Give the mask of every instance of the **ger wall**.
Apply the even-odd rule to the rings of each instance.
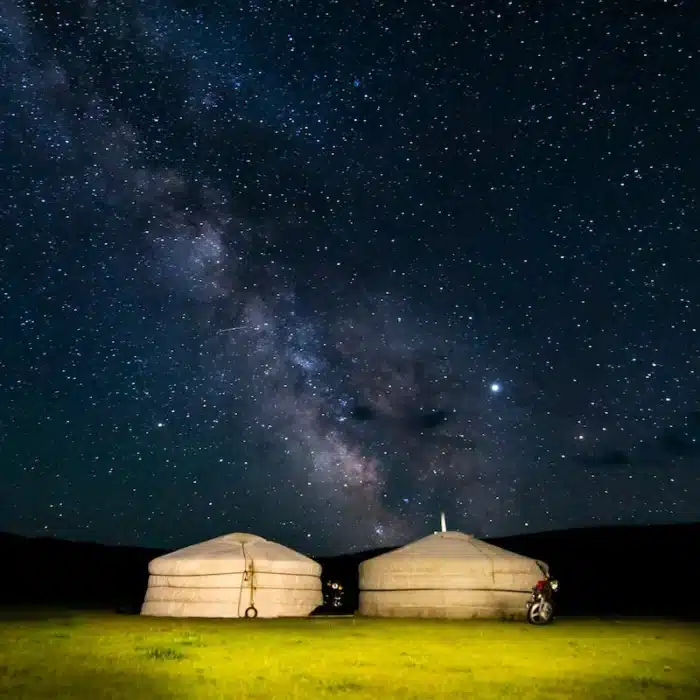
[[[198,617],[220,617],[233,618],[244,617],[246,610],[252,603],[257,611],[257,617],[267,618],[307,616],[323,602],[321,580],[316,576],[308,576],[254,573],[254,589],[251,593],[250,579],[242,573],[193,576],[187,575],[150,575],[141,614],[153,616]]]
[[[520,591],[434,589],[432,590],[387,590],[359,591],[359,613],[364,616],[379,617],[434,618],[469,619],[525,619],[526,607],[530,594],[530,590]]]
[[[250,589],[245,587],[219,588],[177,588],[161,586],[148,587],[141,611],[141,615],[152,616],[237,618],[245,616],[245,611],[251,605]],[[257,588],[254,593],[253,603],[260,618],[290,617],[304,617],[310,615],[312,611],[323,603],[320,584],[317,589]]]
[[[489,588],[509,590],[530,590],[542,577],[542,573],[534,561],[530,565],[516,562],[519,566],[504,566],[502,562],[487,559],[477,563],[454,561],[423,561],[418,564],[403,566],[382,566],[382,562],[363,562],[360,567],[360,588],[368,590],[455,589],[474,589]]]
[[[231,588],[250,587],[243,572],[236,573],[205,575],[150,575],[148,581],[148,587],[199,588]],[[308,590],[321,590],[321,580],[319,576],[286,574],[285,575],[256,572],[254,574],[255,588],[284,588]]]

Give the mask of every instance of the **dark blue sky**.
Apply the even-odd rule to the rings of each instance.
[[[249,530],[315,553],[399,543],[434,530],[444,509],[451,527],[485,536],[606,523],[671,522],[700,519],[700,281],[700,222],[697,211],[699,86],[698,11],[691,2],[256,2],[75,2],[5,4],[0,11],[2,235],[0,313],[0,530],[123,543],[174,547],[228,531]]]

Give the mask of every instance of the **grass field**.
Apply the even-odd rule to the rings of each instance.
[[[534,700],[539,698],[679,700],[700,699],[700,625],[666,621],[628,621],[560,620],[548,627],[536,628],[523,623],[386,620],[343,618],[316,618],[301,620],[173,620],[91,613],[0,613],[0,698],[11,700],[62,699],[96,700],[117,698],[126,700],[293,699],[362,698],[371,700],[465,698]]]

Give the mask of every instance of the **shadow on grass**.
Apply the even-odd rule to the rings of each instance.
[[[12,607],[0,607],[0,621],[34,622],[69,621],[79,616],[80,612],[75,610],[47,607],[14,606]]]
[[[166,681],[132,671],[124,671],[104,669],[94,669],[84,666],[84,659],[72,663],[69,656],[60,668],[51,668],[41,665],[29,667],[14,667],[0,665],[0,697],[15,700],[46,700],[59,698],[63,700],[95,700],[95,698],[110,698],[110,700],[136,700],[136,698],[147,698],[151,700],[170,700],[183,697],[168,689],[165,685]]]
[[[524,688],[522,684],[503,684],[493,683],[488,686],[479,683],[471,685],[474,697],[492,698],[490,697],[560,698],[565,697],[569,700],[693,700],[700,697],[700,677],[666,678],[646,674],[640,668],[640,675],[636,677],[621,677],[611,676],[607,679],[596,678],[595,680],[578,676],[568,679],[563,677],[559,680],[542,683],[535,682],[531,688]]]

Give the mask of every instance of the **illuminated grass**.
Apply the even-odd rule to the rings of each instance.
[[[534,700],[541,698],[642,700],[700,698],[700,624],[659,621],[628,621],[560,620],[550,627],[537,628],[521,623],[386,620],[315,618],[304,620],[241,620],[219,621],[172,620],[100,614],[9,616],[0,612],[0,697],[15,700],[55,699],[202,700],[229,698],[271,700],[321,700],[340,697],[372,700],[466,698]]]

